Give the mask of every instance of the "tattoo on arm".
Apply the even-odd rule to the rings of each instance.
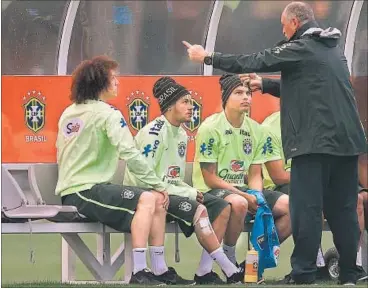
[[[209,173],[214,174],[216,174],[217,170],[217,163],[200,162],[200,168],[205,170]]]

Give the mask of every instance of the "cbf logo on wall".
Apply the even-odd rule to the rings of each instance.
[[[127,97],[128,102],[127,107],[128,105],[129,117],[129,122],[132,128],[138,131],[142,128],[148,123],[149,119],[149,113],[150,97],[142,91],[137,90],[133,92],[131,92],[130,96]]]
[[[189,134],[188,135],[188,141],[194,141],[195,135],[196,130],[198,129],[201,123],[202,115],[202,97],[198,95],[198,93],[194,91],[189,91],[192,97],[193,113],[190,121],[183,124],[184,128],[186,129]]]
[[[45,124],[46,106],[45,102],[46,98],[40,91],[33,90],[27,92],[23,97],[23,104],[25,124],[28,129],[33,133],[37,133],[44,128]],[[42,135],[25,135],[25,142],[46,142],[46,137]]]
[[[199,126],[201,122],[202,110],[202,102],[201,104],[202,97],[199,96],[197,92],[191,91],[189,91],[192,97],[193,111],[192,118],[191,116],[191,121],[189,122],[184,123],[184,127],[191,132],[194,132]]]

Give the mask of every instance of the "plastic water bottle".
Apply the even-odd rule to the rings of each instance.
[[[258,253],[256,250],[253,249],[248,251],[246,259],[245,273],[244,280],[245,283],[257,283],[258,279],[258,264],[259,260]]]

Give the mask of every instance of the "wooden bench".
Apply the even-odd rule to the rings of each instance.
[[[8,179],[7,186],[2,188],[2,214],[4,214],[4,220],[9,222],[2,224],[2,234],[62,234],[62,270],[61,278],[62,282],[75,281],[75,256],[79,257],[82,262],[97,281],[107,281],[111,280],[124,263],[125,271],[124,284],[129,282],[132,270],[132,245],[130,233],[124,233],[124,241],[113,255],[111,254],[110,241],[110,233],[122,233],[100,223],[91,222],[77,211],[74,206],[62,206],[60,197],[54,194],[58,175],[57,164],[30,164],[28,168],[28,179],[31,193],[36,203],[31,207],[36,211],[34,215],[30,214],[21,218],[11,215],[11,209],[21,205],[22,210],[29,208],[29,202],[22,190],[8,170],[2,166],[2,170]],[[169,223],[166,227],[166,233],[175,233],[175,261],[180,262],[179,247],[179,239],[180,227],[175,223]],[[96,257],[80,237],[82,233],[96,233],[97,248]],[[113,178],[112,182],[118,184],[123,182],[125,163],[121,161]],[[187,163],[185,174],[185,182],[192,186],[192,163]],[[14,196],[20,196],[10,209],[6,206]],[[249,233],[252,228],[252,224],[246,224],[244,231]],[[329,230],[326,222],[323,230]],[[44,222],[35,221],[43,218]]]

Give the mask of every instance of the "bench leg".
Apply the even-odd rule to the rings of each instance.
[[[363,231],[362,245],[361,243],[362,255],[362,267],[364,268],[365,272],[368,272],[368,234],[366,230]]]
[[[95,257],[90,250],[77,233],[63,233],[62,235],[68,243],[75,253],[86,267],[89,270],[96,280],[101,281],[105,281],[109,278],[106,277],[112,274],[108,272],[110,268],[103,267],[100,263]]]
[[[105,266],[109,266],[111,265],[111,261],[110,238],[110,233],[102,233],[100,234],[96,234],[97,248],[96,256],[101,265]]]
[[[65,239],[62,236],[62,274],[61,278],[62,282],[76,281],[75,280],[76,258],[75,254]]]
[[[111,263],[112,271],[114,272],[114,276],[115,275],[117,271],[121,268],[125,261],[125,245],[123,241],[122,243],[116,251],[114,255],[113,255],[111,259]]]
[[[125,283],[129,283],[131,276],[133,268],[132,251],[132,243],[131,234],[127,233],[124,233],[124,238],[125,248],[124,252],[125,260],[125,276],[124,281]]]

